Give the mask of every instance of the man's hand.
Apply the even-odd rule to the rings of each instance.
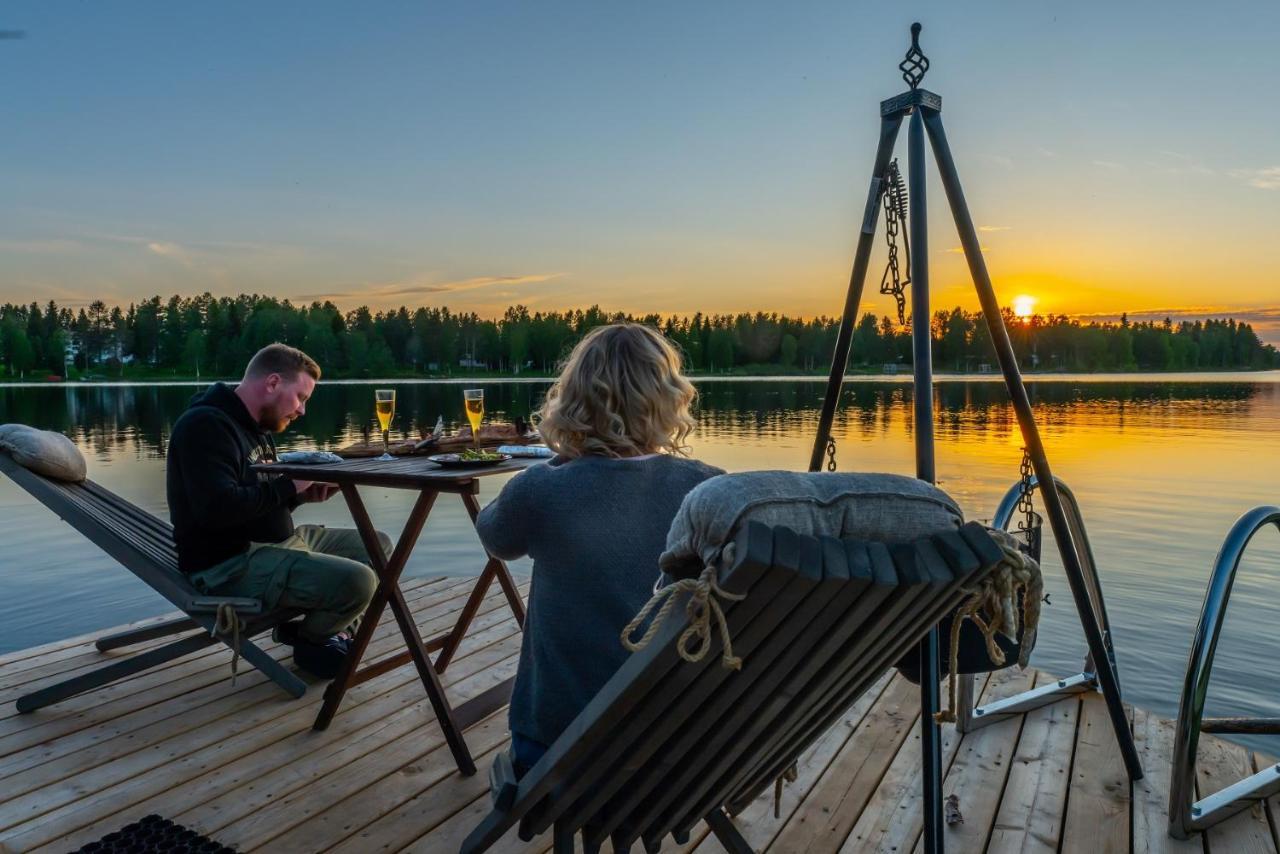
[[[300,502],[307,503],[316,503],[326,501],[341,490],[337,484],[314,482],[309,485],[307,489],[298,493],[297,498]]]

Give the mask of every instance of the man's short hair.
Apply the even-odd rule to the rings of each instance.
[[[247,365],[244,377],[264,377],[274,373],[289,381],[295,379],[299,373],[305,372],[318,382],[321,376],[321,369],[316,361],[299,349],[277,342],[265,346],[254,355]]]

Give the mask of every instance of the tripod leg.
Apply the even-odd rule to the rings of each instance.
[[[908,133],[910,219],[910,244],[913,248],[911,293],[914,387],[913,398],[916,477],[930,483],[936,482],[934,446],[929,281],[924,136],[921,110],[915,109],[909,122]],[[919,645],[921,682],[920,686],[921,712],[920,722],[922,751],[923,839],[922,851],[928,854],[939,854],[943,851],[942,754],[940,727],[935,717],[940,708],[940,668],[938,628],[934,626]]]
[[[967,207],[939,113],[925,108],[924,119],[937,165],[996,353],[1035,473],[1092,659],[1129,777],[1135,781],[1142,778],[1143,771],[1123,705],[1118,682],[1088,592],[1079,557],[1035,420],[980,246],[976,230]]]
[[[838,334],[818,429],[808,471],[819,471],[837,406],[848,359],[854,325],[868,266],[873,240],[883,177],[888,168],[903,115],[896,114],[882,117],[880,138],[873,168],[873,174],[861,231],[859,235],[844,311]]]

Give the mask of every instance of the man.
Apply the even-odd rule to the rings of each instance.
[[[276,457],[271,434],[281,432],[301,416],[322,372],[316,362],[300,350],[278,343],[263,348],[251,360],[235,389],[219,382],[194,398],[171,432],[167,461],[167,496],[180,568],[203,593],[259,598],[267,609],[294,608],[307,612],[301,621],[284,624],[277,631],[277,639],[293,645],[295,664],[320,678],[334,678],[346,657],[354,627],[373,595],[377,581],[357,531],[312,525],[293,526],[292,510],[302,503],[325,501],[336,492],[336,486],[255,472],[250,466]],[[390,539],[378,534],[385,553],[390,551]]]

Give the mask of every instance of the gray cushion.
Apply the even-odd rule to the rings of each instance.
[[[85,481],[87,470],[85,459],[73,442],[61,433],[40,430],[21,424],[0,424],[0,449],[6,450],[18,464],[34,472],[53,479],[71,482]]]
[[[960,507],[944,492],[918,479],[890,474],[765,471],[721,475],[702,482],[685,497],[668,534],[666,548],[660,558],[661,568],[671,576],[687,576],[716,561],[742,525],[751,520],[770,526],[786,526],[802,534],[898,542],[959,527],[964,522]]]

